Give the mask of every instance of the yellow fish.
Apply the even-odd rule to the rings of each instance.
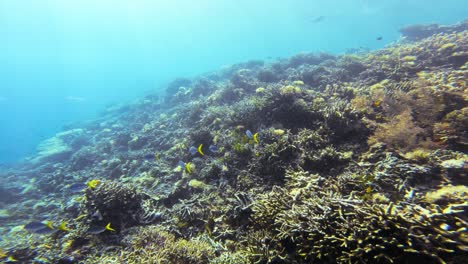
[[[203,157],[205,155],[202,150],[203,144],[200,144],[197,149],[197,150]]]
[[[47,228],[52,229],[54,229],[53,224],[53,222],[51,221],[47,221],[45,222],[44,223],[44,224]]]
[[[254,142],[258,144],[259,143],[258,138],[258,132],[254,134],[253,137]]]
[[[189,162],[185,164],[185,168],[187,172],[191,174],[192,173],[191,168],[191,162]]]
[[[87,186],[92,189],[95,189],[101,182],[100,180],[94,179],[92,180],[91,180],[87,182]]]
[[[374,100],[373,105],[375,107],[379,107],[383,101],[384,100],[379,99],[375,101]]]
[[[62,222],[61,223],[58,227],[59,230],[64,231],[69,231],[69,228],[66,227],[66,222],[64,221]]]

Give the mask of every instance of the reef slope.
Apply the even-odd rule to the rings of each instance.
[[[23,263],[417,263],[466,263],[468,248],[467,214],[468,124],[468,34],[465,23],[450,30],[438,31],[436,35],[413,37],[377,51],[339,56],[324,54],[301,54],[274,62],[252,61],[236,65],[192,79],[176,79],[168,86],[166,96],[148,96],[131,104],[110,108],[97,120],[74,126],[41,144],[37,155],[14,168],[4,169],[0,176],[1,260],[6,261],[18,260]],[[52,221],[53,232],[39,234],[24,229],[23,225],[34,221]],[[416,34],[414,28],[405,33]]]

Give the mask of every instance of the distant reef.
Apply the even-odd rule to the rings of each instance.
[[[380,50],[346,55],[314,54],[305,53],[271,62],[248,61],[191,79],[179,78],[168,85],[164,96],[151,95],[129,104],[109,108],[98,119],[72,127],[41,144],[36,155],[11,169],[3,169],[0,176],[0,261],[7,263],[246,263],[468,263],[468,155],[468,38],[467,21],[453,26],[412,26],[401,29],[405,39]]]

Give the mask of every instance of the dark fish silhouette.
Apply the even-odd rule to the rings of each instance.
[[[322,22],[325,18],[325,16],[320,16],[316,17],[313,17],[310,21],[313,23],[317,23]]]
[[[375,39],[379,41],[383,39],[381,36],[380,36]]]

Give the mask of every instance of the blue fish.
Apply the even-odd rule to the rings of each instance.
[[[74,183],[76,184],[72,184],[68,189],[69,189],[71,193],[78,193],[83,191],[86,190],[87,186],[87,184],[85,183]]]
[[[249,139],[253,139],[253,135],[251,131],[249,130],[248,129],[245,133]]]
[[[212,153],[216,153],[219,152],[219,148],[218,147],[214,145],[210,145],[209,148],[209,149]]]
[[[147,160],[151,160],[155,159],[155,155],[153,154],[147,154],[142,157]]]
[[[184,163],[186,162],[180,161],[178,162],[178,166],[182,168],[183,169],[185,169],[186,164]]]
[[[189,153],[190,151],[191,155],[195,155],[198,151],[196,147],[192,146],[189,148]]]
[[[38,234],[49,234],[58,231],[52,228],[51,223],[49,224],[43,222],[39,222],[35,221],[36,222],[32,222],[25,225],[22,227],[30,232]]]

